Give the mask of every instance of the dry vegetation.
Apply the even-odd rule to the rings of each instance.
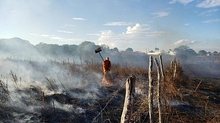
[[[206,78],[189,78],[184,72],[181,67],[181,64],[178,63],[177,68],[177,74],[176,78],[173,78],[173,69],[174,69],[171,65],[166,66],[165,73],[165,79],[162,83],[161,93],[162,105],[162,121],[166,123],[196,123],[194,122],[203,123],[216,123],[220,122],[220,79]],[[142,93],[141,95],[139,94],[136,95],[135,109],[132,115],[132,122],[142,123],[143,122],[148,122],[148,104],[146,92],[147,92],[147,68],[124,67],[119,65],[113,65],[112,72],[115,78],[121,78],[124,82],[126,77],[132,74],[136,75],[138,80],[137,81],[137,85],[138,89],[141,89]],[[102,117],[102,121],[109,121],[113,122],[112,120],[113,118],[115,123],[120,121],[120,117],[122,110],[122,103],[119,107],[114,107],[110,105],[111,108],[106,108],[104,112]],[[96,72],[100,72],[101,68],[99,64],[93,65],[89,64],[88,67],[96,71]],[[155,110],[154,117],[157,122],[158,113],[156,109]],[[156,73],[153,73],[154,79],[155,84]]]
[[[166,123],[216,123],[220,122],[220,79],[204,78],[190,78],[185,75],[179,63],[177,66],[177,76],[173,78],[173,68],[169,65],[165,67],[165,80],[161,82],[162,117],[162,121]],[[88,99],[79,99],[71,97],[67,92],[62,94],[44,95],[44,91],[37,87],[33,86],[28,89],[17,91],[22,94],[25,91],[32,94],[26,105],[32,105],[36,103],[42,103],[35,105],[40,105],[40,113],[33,114],[32,118],[39,119],[32,121],[45,122],[55,122],[59,123],[63,122],[67,123],[76,122],[74,123],[93,122],[115,123],[119,122],[122,110],[125,90],[122,88],[114,87],[110,88],[100,87],[99,90],[101,94],[97,100]],[[125,82],[126,78],[131,74],[135,75],[137,79],[136,84],[136,90],[140,92],[136,94],[134,107],[134,111],[132,115],[132,122],[139,123],[148,122],[148,111],[147,88],[147,68],[141,68],[116,65],[112,65],[112,73],[115,81]],[[61,66],[69,70],[71,74],[83,74],[85,77],[88,73],[93,72],[101,74],[101,64],[87,64],[79,65],[63,62],[64,63],[52,62],[50,64]],[[0,116],[1,119],[13,118],[11,111],[20,112],[14,109],[8,109],[8,107],[3,107],[4,103],[8,102],[10,93],[7,86],[4,81],[0,81],[1,103],[1,108],[0,113],[2,114],[6,108],[8,114]],[[53,106],[54,100],[62,104],[68,104],[75,108],[81,107],[87,111],[78,114],[77,111],[64,111]],[[53,79],[45,78],[49,89],[54,90],[58,89],[60,87],[54,84]],[[17,87],[18,78],[15,73],[11,72],[11,78]],[[67,90],[76,93],[86,93],[85,90],[75,89],[73,90]],[[154,118],[157,122],[158,113],[156,107],[154,110]],[[156,73],[153,73],[154,79],[154,84],[156,79]],[[81,68],[87,70],[86,74]],[[33,100],[33,102],[29,100]]]

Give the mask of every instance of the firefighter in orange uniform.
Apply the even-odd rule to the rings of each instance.
[[[103,62],[102,66],[103,70],[103,74],[104,74],[103,78],[102,83],[103,84],[107,86],[111,85],[112,83],[112,79],[110,71],[111,67],[111,63],[109,59],[109,57],[107,57]]]
[[[111,68],[111,63],[109,59],[109,57],[107,57],[103,62],[103,70],[104,74],[107,72],[109,72]]]

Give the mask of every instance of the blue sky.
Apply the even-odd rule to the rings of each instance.
[[[79,44],[85,40],[94,42],[97,44],[104,44],[108,45],[112,48],[117,47],[121,50],[131,47],[135,50],[140,51],[144,51],[158,47],[162,49],[168,49],[177,47],[181,45],[188,45],[197,50],[204,49],[212,51],[215,50],[220,51],[220,0],[0,0],[0,38],[6,38],[19,37],[28,40],[33,44],[37,44],[41,42],[57,44]]]

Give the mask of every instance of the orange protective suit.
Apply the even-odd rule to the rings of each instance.
[[[111,61],[110,63],[109,59],[106,59],[103,63],[103,71],[105,74],[108,70],[109,72],[111,68]]]
[[[104,60],[102,65],[103,73],[104,74],[103,77],[102,81],[102,85],[107,86],[112,86],[113,82],[112,77],[110,71],[111,67],[111,63],[108,57],[107,56],[106,60]]]

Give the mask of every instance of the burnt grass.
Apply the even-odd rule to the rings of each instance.
[[[78,123],[88,123],[92,122],[96,123],[100,122],[104,122],[104,120],[108,120],[112,122],[120,122],[120,117],[118,117],[122,110],[121,107],[123,106],[123,102],[125,90],[123,89],[109,88],[103,87],[99,89],[102,91],[102,95],[99,95],[99,99],[94,100],[90,99],[82,99],[74,98],[68,95],[68,93],[66,94],[56,94],[49,96],[45,97],[45,101],[47,104],[52,101],[55,100],[60,103],[63,104],[70,104],[75,109],[77,109],[77,107],[81,107],[86,110],[81,112],[79,111],[66,112],[66,111],[59,109],[56,108],[52,106],[45,106],[47,107],[40,110],[41,114],[40,116],[41,122],[56,123],[64,122],[67,123],[73,123],[71,122]],[[117,95],[112,91],[118,91]],[[106,108],[106,105],[107,102],[109,102],[107,106]],[[111,100],[110,102],[108,101]],[[105,108],[104,110],[102,109]]]
[[[14,105],[8,105],[10,98],[10,92],[7,92],[7,88],[1,83],[1,90],[0,117],[0,121],[4,123],[24,122],[31,123],[105,123],[119,123],[124,101],[125,90],[124,87],[104,87],[100,86],[97,93],[87,91],[87,90],[76,88],[68,89],[60,93],[56,93],[48,95],[43,92],[39,87],[34,86],[30,86],[30,88],[14,90],[21,95],[28,95],[21,98],[21,100],[24,105],[23,107]],[[170,79],[172,68],[166,67],[165,73],[167,78],[162,83],[161,95],[162,105],[162,121],[166,123],[216,123],[220,122],[220,78],[214,78],[192,77],[184,74],[184,72],[179,64],[177,71],[177,79]],[[137,77],[136,86],[136,90],[141,91],[140,93],[135,94],[135,98],[134,107],[131,119],[131,122],[138,123],[145,122],[149,122],[148,118],[147,81],[147,70],[144,68],[126,67],[115,65],[112,71],[115,80],[120,81],[123,83],[129,75],[133,74]],[[53,63],[63,66],[73,74],[79,74],[78,66],[68,63]],[[91,72],[91,71],[96,72],[101,74],[100,64],[88,64],[83,67]],[[89,93],[95,94],[95,98],[80,98],[72,95],[73,93],[77,95],[85,95]],[[156,104],[154,107],[154,121],[157,122],[158,118],[158,114]],[[62,107],[68,105],[67,109],[59,108],[56,103],[57,103]],[[26,108],[33,106],[32,110],[26,110]],[[156,73],[153,73],[154,78],[156,78]],[[34,66],[37,63],[33,63]]]

